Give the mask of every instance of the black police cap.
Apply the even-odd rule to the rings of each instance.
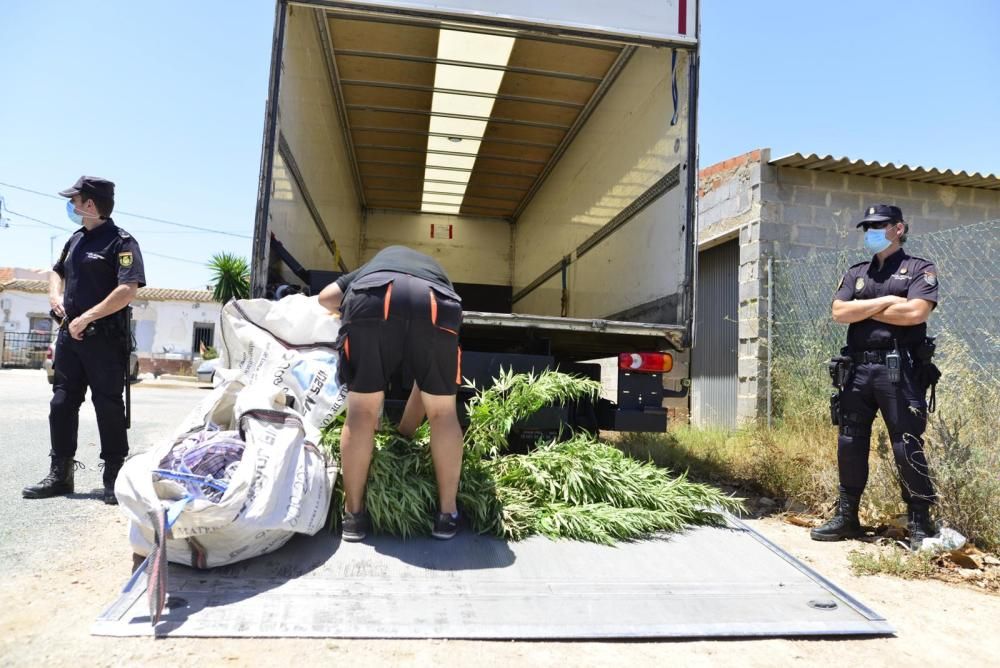
[[[81,176],[72,187],[59,192],[60,196],[71,198],[76,195],[81,194],[85,194],[114,200],[114,192],[115,184],[108,180],[99,177],[87,176]]]
[[[882,204],[877,204],[868,207],[865,212],[865,216],[856,226],[861,227],[864,223],[879,222],[903,222],[903,218],[901,210],[897,206]]]

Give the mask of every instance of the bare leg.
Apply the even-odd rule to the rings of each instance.
[[[455,513],[457,509],[456,499],[460,477],[463,451],[462,432],[458,421],[455,395],[443,396],[422,393],[421,398],[430,423],[431,439],[431,450],[438,487],[440,512]]]
[[[341,445],[341,460],[345,497],[345,508],[348,512],[357,513],[364,509],[364,496],[374,445],[374,436],[384,396],[384,392],[370,393],[362,393],[348,392],[346,422],[342,432]]]
[[[399,433],[407,438],[411,438],[422,423],[425,417],[425,412],[421,397],[421,393],[415,382],[414,383],[398,426]]]

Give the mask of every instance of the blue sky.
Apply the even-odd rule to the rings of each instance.
[[[702,6],[702,80],[700,142],[702,167],[757,147],[772,147],[774,157],[796,151],[1000,174],[1000,3],[993,0],[842,0],[830,1],[754,0],[706,0]]]
[[[249,254],[256,194],[274,4],[272,0],[127,1],[5,0],[0,11],[0,96],[0,182],[53,194],[84,173],[106,176],[118,184],[116,221],[138,238],[145,252],[148,283],[162,287],[202,288],[210,278],[204,264],[215,251]],[[703,5],[700,146],[702,167],[757,147],[772,147],[775,156],[798,151],[984,172],[1000,172],[1000,41],[1000,3],[984,0],[937,1],[851,0],[832,2],[707,0]],[[6,212],[10,227],[0,230],[0,266],[46,267],[72,228],[60,201],[0,185],[8,209],[64,228],[60,231]],[[242,236],[204,233],[131,217],[129,212]]]

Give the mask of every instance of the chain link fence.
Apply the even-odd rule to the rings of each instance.
[[[904,246],[908,254],[925,258],[935,263],[939,273],[941,302],[928,321],[928,336],[937,336],[938,349],[965,356],[962,366],[970,370],[985,383],[1000,384],[1000,218],[910,238]],[[835,355],[845,343],[847,326],[833,323],[830,313],[832,298],[847,268],[865,259],[856,249],[819,254],[803,259],[773,261],[772,350],[776,360],[819,360]]]

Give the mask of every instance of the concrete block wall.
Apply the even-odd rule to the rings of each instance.
[[[876,203],[893,204],[900,207],[909,226],[911,238],[930,233],[1000,217],[1000,192],[983,189],[945,186],[885,178],[840,174],[766,165],[762,164],[762,237],[773,244],[774,256],[785,259],[796,259],[827,250],[862,249],[863,238],[855,226],[865,208]]]
[[[698,227],[699,248],[708,248],[716,243],[730,239],[743,227],[759,218],[760,151],[756,150],[703,169],[699,174]]]
[[[761,263],[762,254],[766,257],[767,244],[761,245],[762,196],[761,191],[762,164],[767,160],[767,149],[750,152],[704,169],[699,174],[699,251],[732,239],[738,239],[740,251],[738,325],[738,374],[737,421],[744,422],[756,418],[761,412],[758,389],[766,351],[760,330],[761,314],[766,314],[766,283],[762,280],[766,269],[766,259]]]

